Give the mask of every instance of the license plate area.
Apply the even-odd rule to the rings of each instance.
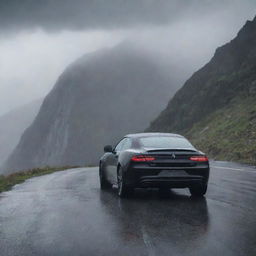
[[[187,176],[188,174],[183,170],[163,170],[157,175],[164,177],[168,177],[183,176]]]

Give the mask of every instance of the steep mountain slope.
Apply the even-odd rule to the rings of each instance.
[[[154,131],[167,131],[178,132],[187,135],[200,148],[215,158],[256,163],[256,138],[255,134],[256,128],[256,117],[255,113],[256,97],[256,18],[252,21],[248,21],[238,34],[236,38],[229,43],[217,49],[215,54],[210,62],[192,76],[170,101],[167,107],[151,125],[147,130]]]
[[[163,70],[160,65],[156,64],[156,60],[145,51],[127,42],[110,49],[106,49],[84,56],[68,67],[58,80],[53,89],[44,101],[40,111],[32,126],[27,129],[17,147],[5,165],[5,172],[13,171],[38,166],[52,165],[56,166],[65,165],[73,165],[96,164],[103,151],[104,144],[111,144],[127,133],[143,131],[168,103],[168,99],[173,95],[177,88],[170,81],[169,76]]]
[[[19,141],[21,136],[25,130],[27,128],[31,125],[38,112],[42,102],[41,98],[28,104],[10,112],[0,117],[0,167],[12,152],[17,145]]]

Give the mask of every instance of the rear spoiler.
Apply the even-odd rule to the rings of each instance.
[[[180,151],[193,152],[197,152],[197,150],[195,149],[181,148],[177,149],[176,147],[176,149],[172,148],[174,149],[170,148],[160,148],[156,149],[150,148],[143,148],[148,152],[161,152],[176,151]]]

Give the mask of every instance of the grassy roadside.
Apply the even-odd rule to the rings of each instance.
[[[245,163],[253,165],[256,165],[256,96],[244,97],[246,96],[234,99],[233,103],[213,113],[192,127],[192,129],[185,134],[192,142],[195,146],[209,155],[212,159]]]
[[[77,165],[76,167],[72,167],[68,166],[69,167],[52,167],[36,168],[11,174],[6,176],[0,175],[0,193],[4,191],[10,190],[14,185],[22,183],[26,180],[33,177],[40,176],[53,173],[53,172],[62,171],[72,168],[77,168]]]

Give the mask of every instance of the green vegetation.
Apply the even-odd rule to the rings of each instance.
[[[192,129],[185,133],[185,134],[194,144],[197,148],[207,153],[212,158],[219,160],[237,161],[256,165],[256,96],[252,97],[238,97],[229,105],[213,113],[209,116],[201,121],[193,125]]]
[[[32,169],[11,174],[7,176],[0,175],[0,192],[6,191],[11,189],[14,185],[22,183],[26,180],[33,177],[40,176],[53,173],[53,172],[66,170],[72,168],[78,168],[76,167],[47,167],[43,168],[38,168]]]

